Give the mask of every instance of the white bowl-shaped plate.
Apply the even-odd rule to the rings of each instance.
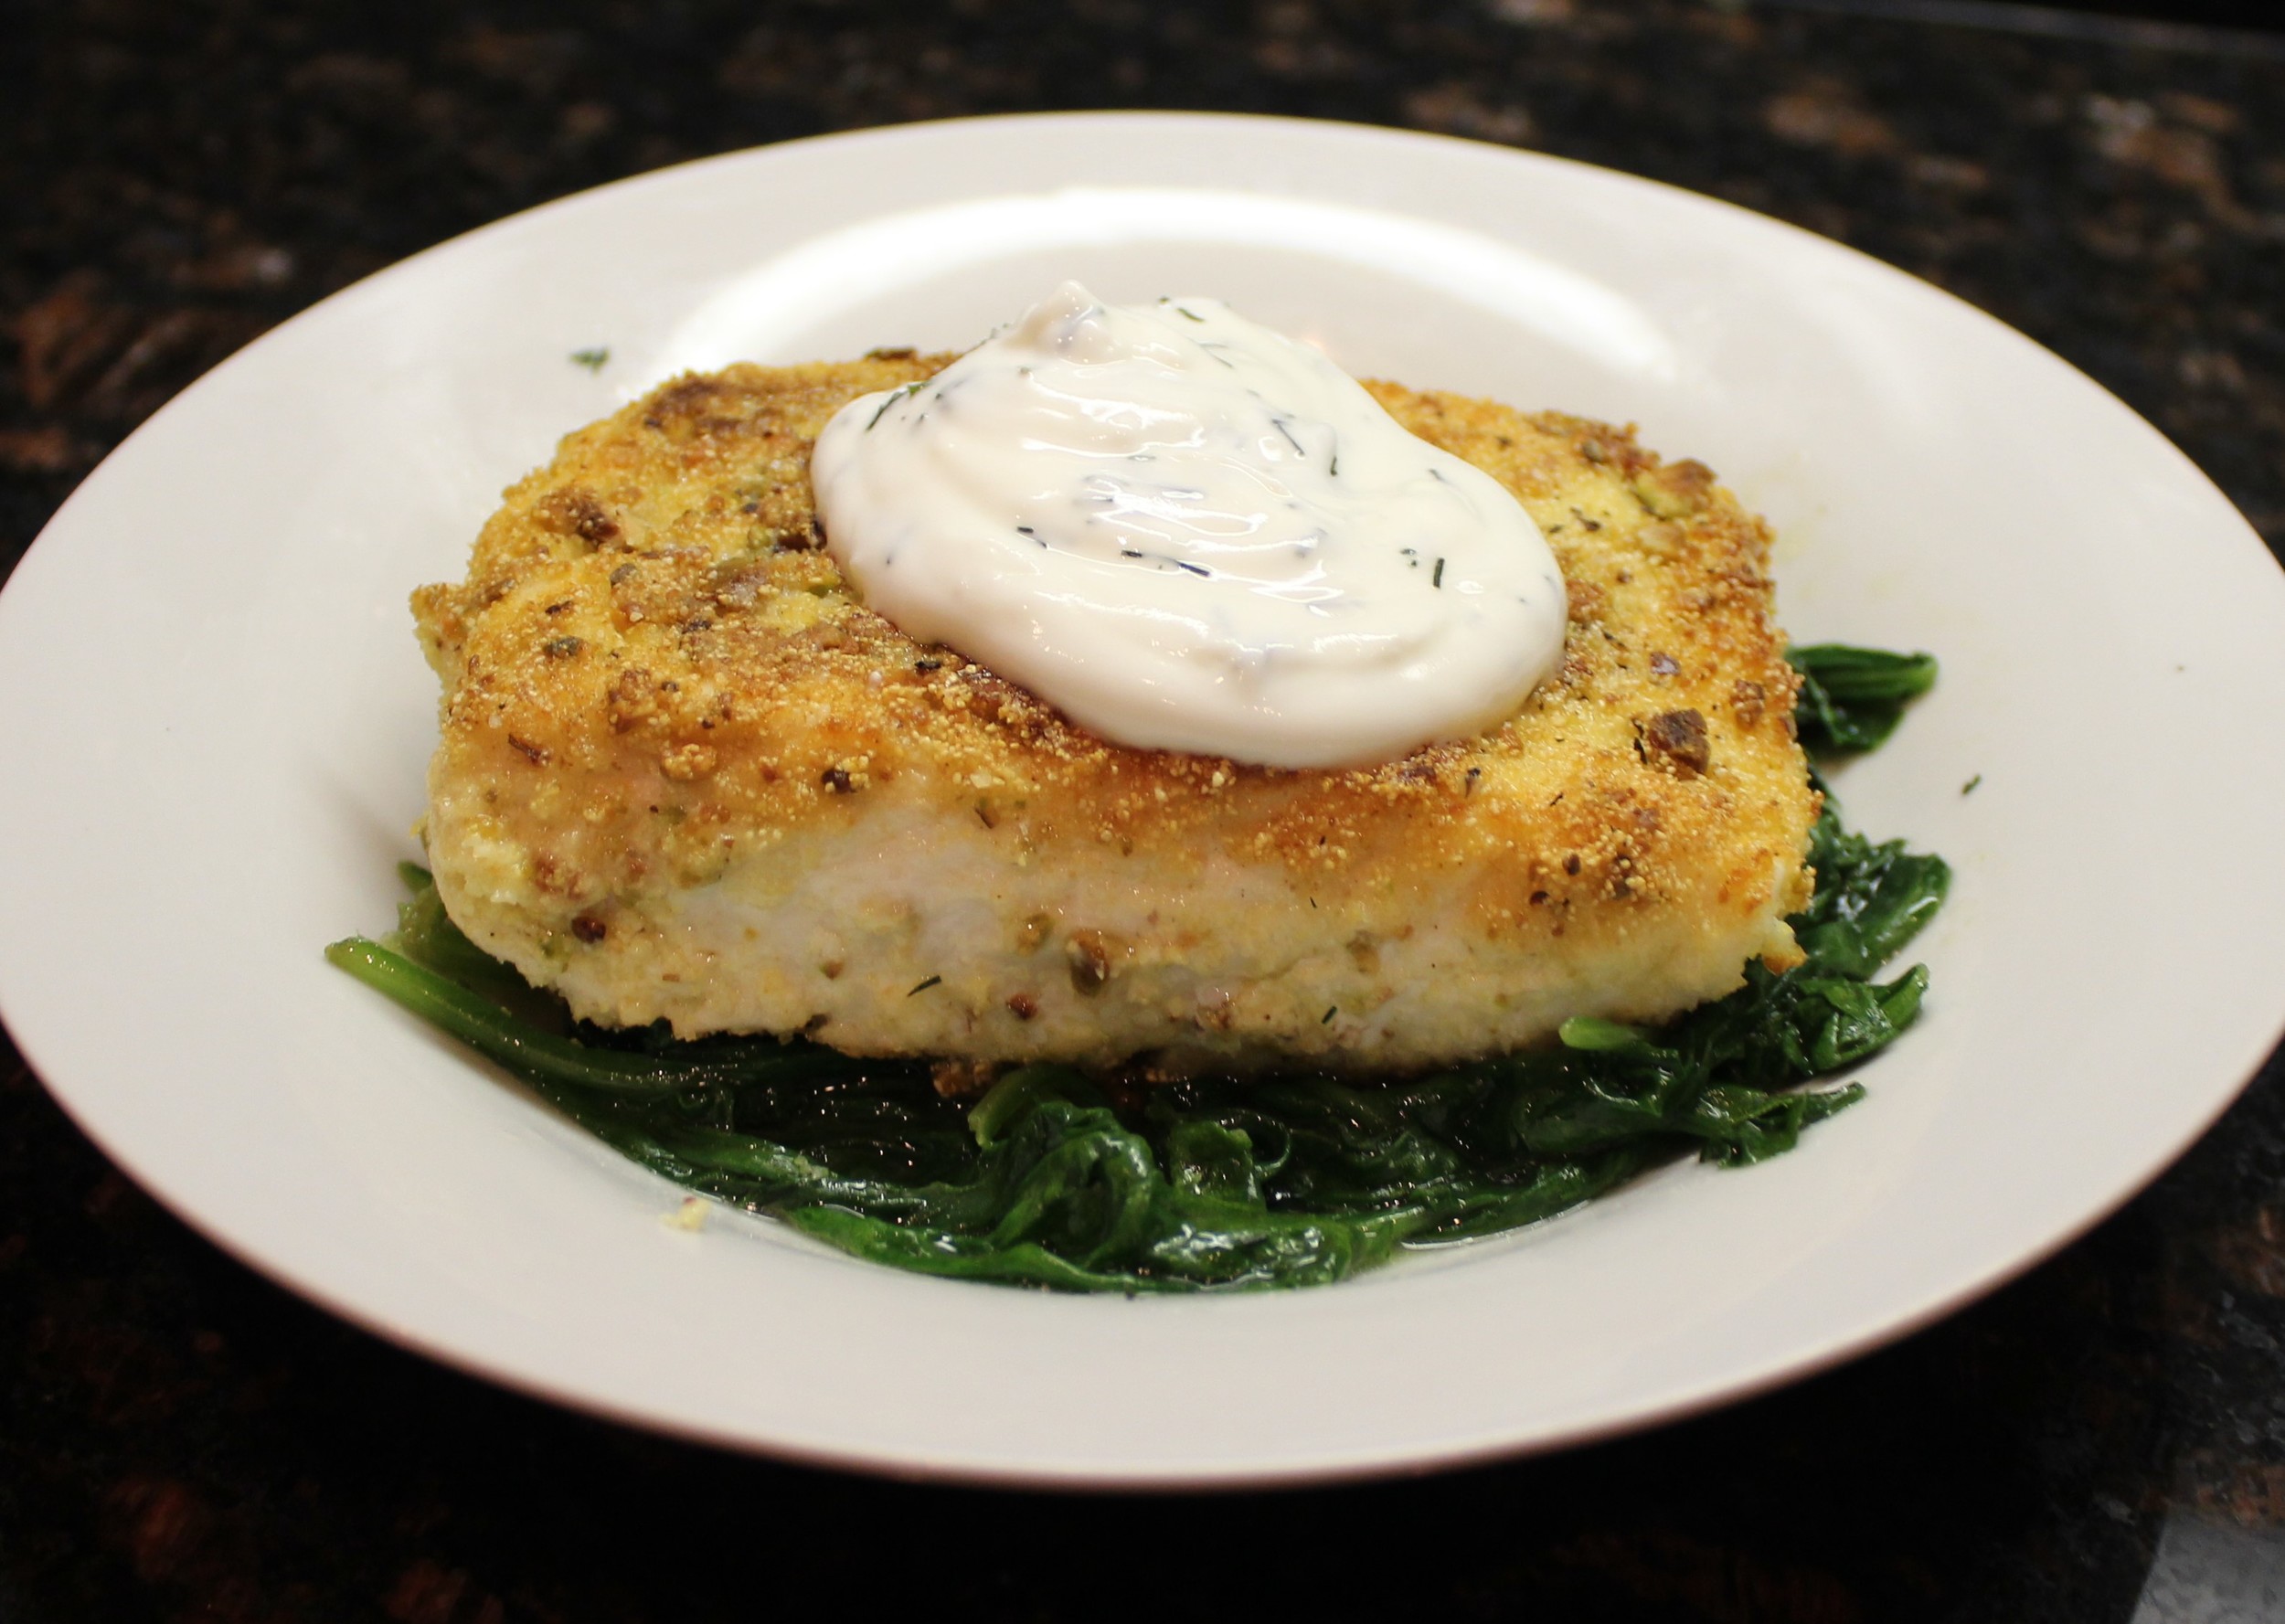
[[[1094,1484],[1257,1483],[1414,1468],[1586,1439],[1761,1388],[1900,1334],[2046,1255],[2128,1197],[2211,1122],[2265,1056],[2285,1017],[2285,580],[2241,518],[2157,432],[2057,358],[1949,296],[1832,243],[1706,198],[1577,165],[1441,139],[1281,120],[1113,115],[983,120],[808,141],[685,166],[554,204],[452,241],[324,302],[221,366],[143,427],[69,501],[0,599],[0,994],[16,1040],[77,1121],[157,1197],[251,1264],[387,1337],[534,1393],[680,1433],[810,1459],[929,1476]],[[1936,650],[1941,685],[1841,787],[1857,825],[1946,854],[1959,869],[1952,904],[1916,950],[1935,974],[1923,1023],[1863,1074],[1871,1096],[1779,1161],[1741,1173],[1678,1165],[1571,1216],[1327,1290],[1171,1300],[1068,1298],[920,1279],[850,1260],[727,1210],[693,1234],[662,1223],[679,1197],[319,959],[325,940],[388,925],[435,723],[404,600],[416,583],[454,577],[496,494],[577,427],[684,365],[847,357],[877,345],[966,345],[1068,274],[1118,300],[1202,292],[1323,345],[1351,370],[1639,423],[1649,446],[1705,460],[1778,525],[1780,609],[1797,637]]]

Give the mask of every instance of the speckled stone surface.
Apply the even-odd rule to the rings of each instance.
[[[330,1320],[218,1254],[110,1170],[12,1056],[0,1049],[0,1620],[386,1619],[407,1624],[732,1619],[809,1607],[1045,1620],[1303,1608],[1321,1617],[2062,1623],[2285,1618],[2285,1068],[2274,1062],[2220,1125],[2153,1188],[2060,1257],[1950,1321],[1833,1374],[1714,1416],[1600,1448],[1419,1481],[1295,1493],[1133,1501],[1005,1495],[873,1483],[711,1453],[557,1411],[437,1368]],[[1957,292],[2084,366],[2184,446],[2280,547],[2285,528],[2285,55],[2249,37],[2179,50],[1759,5],[1281,0],[1249,6],[1121,0],[907,7],[887,3],[306,5],[103,0],[0,11],[11,97],[0,143],[0,563],[12,562],[69,490],[135,422],[239,344],[351,279],[516,207],[679,159],[828,129],[996,111],[1121,105],[1261,111],[1409,125],[1552,151],[1708,191],[1837,237]]]

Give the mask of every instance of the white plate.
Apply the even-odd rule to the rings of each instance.
[[[1417,135],[1272,120],[1118,115],[976,121],[833,137],[688,165],[549,206],[447,244],[325,302],[224,365],[148,423],[70,498],[0,600],[0,992],[21,1046],[84,1129],[160,1199],[255,1266],[384,1335],[515,1385],[644,1424],[776,1453],[913,1474],[1089,1484],[1266,1481],[1417,1468],[1602,1435],[1763,1387],[1897,1335],[2053,1250],[2143,1184],[2216,1117],[2270,1046],[2285,1010],[2285,866],[2274,832],[2285,709],[2285,582],[2243,521],[2160,435],[2056,358],[1946,295],[1828,242],[1706,199],[1572,164]],[[578,426],[683,362],[844,356],[878,344],[964,345],[1072,272],[1115,298],[1202,291],[1323,343],[1355,370],[1640,422],[1649,445],[1705,459],[1779,524],[1781,605],[1798,634],[1940,651],[1942,685],[1844,786],[1858,824],[1946,853],[1960,870],[1953,904],[1920,946],[1935,984],[1923,1024],[1866,1072],[1870,1100],[1749,1173],[1684,1166],[1525,1235],[1314,1292],[1181,1300],[1059,1298],[903,1276],[810,1247],[768,1223],[724,1214],[693,1235],[661,1223],[677,1197],[319,960],[326,939],[388,925],[434,718],[403,600],[414,583],[454,576],[496,493]],[[567,357],[608,345],[599,375]]]

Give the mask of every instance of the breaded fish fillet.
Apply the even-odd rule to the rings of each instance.
[[[442,899],[469,935],[599,1023],[808,1035],[855,1054],[1247,1065],[1277,1058],[1398,1069],[1528,1045],[1575,1014],[1653,1021],[1736,988],[1753,957],[1782,968],[1800,956],[1783,919],[1809,897],[1803,857],[1816,803],[1791,725],[1796,683],[1771,621],[1766,529],[1694,462],[1662,463],[1625,430],[1381,383],[1368,387],[1408,430],[1488,471],[1523,500],[1567,573],[1572,614],[1562,666],[1503,727],[1364,770],[1284,770],[1109,745],[972,661],[909,638],[857,601],[821,543],[806,469],[815,433],[852,397],[922,378],[951,358],[887,351],[856,363],[688,376],[565,440],[554,462],[515,486],[477,539],[467,581],[414,594],[420,637],[445,689],[424,833]]]

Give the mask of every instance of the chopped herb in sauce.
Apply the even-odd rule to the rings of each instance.
[[[884,399],[866,425],[866,430],[869,431],[877,425],[887,410],[900,400],[917,394],[925,385],[926,380],[904,385],[892,392]]]

